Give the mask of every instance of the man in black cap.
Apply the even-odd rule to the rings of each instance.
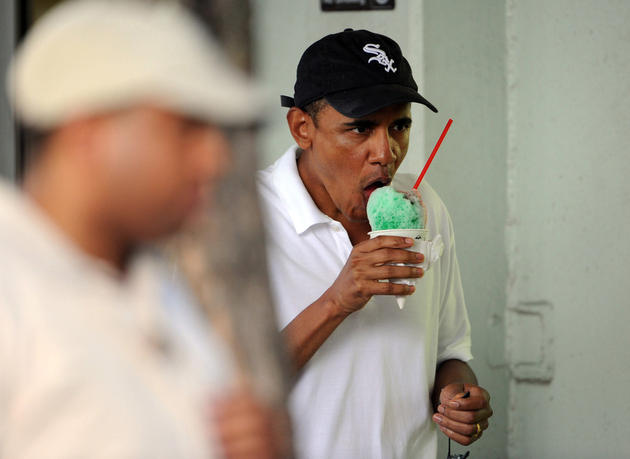
[[[447,436],[467,446],[480,437],[492,413],[487,392],[478,386],[474,373],[465,362],[471,359],[470,331],[457,262],[452,225],[444,204],[425,181],[420,188],[429,236],[444,240],[444,252],[426,273],[415,265],[425,260],[422,254],[407,250],[414,240],[392,236],[369,239],[366,205],[371,192],[382,186],[393,184],[398,189],[411,189],[413,177],[395,174],[407,152],[411,122],[410,102],[419,102],[437,113],[437,109],[419,93],[409,64],[392,38],[366,31],[349,29],[320,39],[305,51],[298,66],[294,98],[282,96],[282,105],[290,108],[286,119],[296,144],[269,168],[259,173],[258,180],[267,227],[270,273],[279,322],[301,375],[290,397],[298,451],[305,458],[358,457],[362,458],[391,457],[435,458],[437,438],[432,419]],[[401,278],[420,278],[415,286],[382,281]],[[393,298],[407,294],[407,307],[399,311]]]

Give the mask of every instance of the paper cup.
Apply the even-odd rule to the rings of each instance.
[[[368,233],[371,239],[381,236],[394,236],[405,237],[414,239],[414,245],[405,250],[423,253],[425,256],[425,262],[418,264],[412,264],[396,263],[393,265],[402,266],[414,266],[423,268],[426,271],[429,261],[426,256],[427,243],[427,239],[429,236],[429,231],[426,229],[392,229],[386,230],[373,231]],[[416,278],[401,278],[399,279],[389,279],[389,282],[401,284],[412,285],[416,284]],[[407,296],[403,295],[396,295],[396,300],[400,310],[404,307]]]

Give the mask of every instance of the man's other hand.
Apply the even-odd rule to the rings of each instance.
[[[492,416],[493,412],[490,405],[490,394],[484,389],[476,385],[455,383],[445,386],[440,393],[440,402],[436,412],[433,416],[433,420],[444,434],[463,445],[469,445],[480,438],[483,431],[487,429],[489,425],[488,419]],[[466,398],[466,393],[470,394]]]
[[[288,417],[285,412],[279,412],[264,404],[254,396],[250,390],[244,389],[238,389],[220,398],[213,403],[210,414],[211,430],[217,438],[224,458],[229,459],[241,459],[250,458],[271,459],[291,457],[291,439]]]

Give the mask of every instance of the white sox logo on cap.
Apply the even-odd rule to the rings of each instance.
[[[395,73],[397,69],[393,67],[394,61],[393,59],[389,59],[385,51],[381,50],[379,44],[373,44],[369,43],[363,47],[363,51],[370,54],[374,54],[375,56],[368,59],[368,63],[375,60],[380,64],[384,66],[386,72],[390,72],[390,70]]]
[[[281,96],[281,105],[285,107],[297,107],[303,109],[316,100],[323,98],[336,110],[347,117],[360,118],[393,104],[405,102],[418,102],[437,112],[436,108],[419,93],[417,84],[413,78],[411,66],[402,54],[399,45],[389,37],[365,30],[346,29],[341,32],[327,35],[309,46],[304,52],[298,64],[294,89],[294,97]]]

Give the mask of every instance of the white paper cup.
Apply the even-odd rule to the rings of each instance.
[[[414,240],[414,245],[405,249],[410,251],[419,252],[425,255],[425,262],[418,264],[394,263],[394,265],[401,266],[414,266],[423,268],[425,272],[428,267],[429,261],[426,257],[427,246],[429,233],[428,229],[389,229],[369,232],[370,239],[381,236],[395,236],[411,238]],[[394,283],[410,285],[415,285],[418,278],[401,278],[399,279],[390,279],[387,281]],[[404,307],[407,296],[403,295],[396,295],[396,300],[400,310]]]

